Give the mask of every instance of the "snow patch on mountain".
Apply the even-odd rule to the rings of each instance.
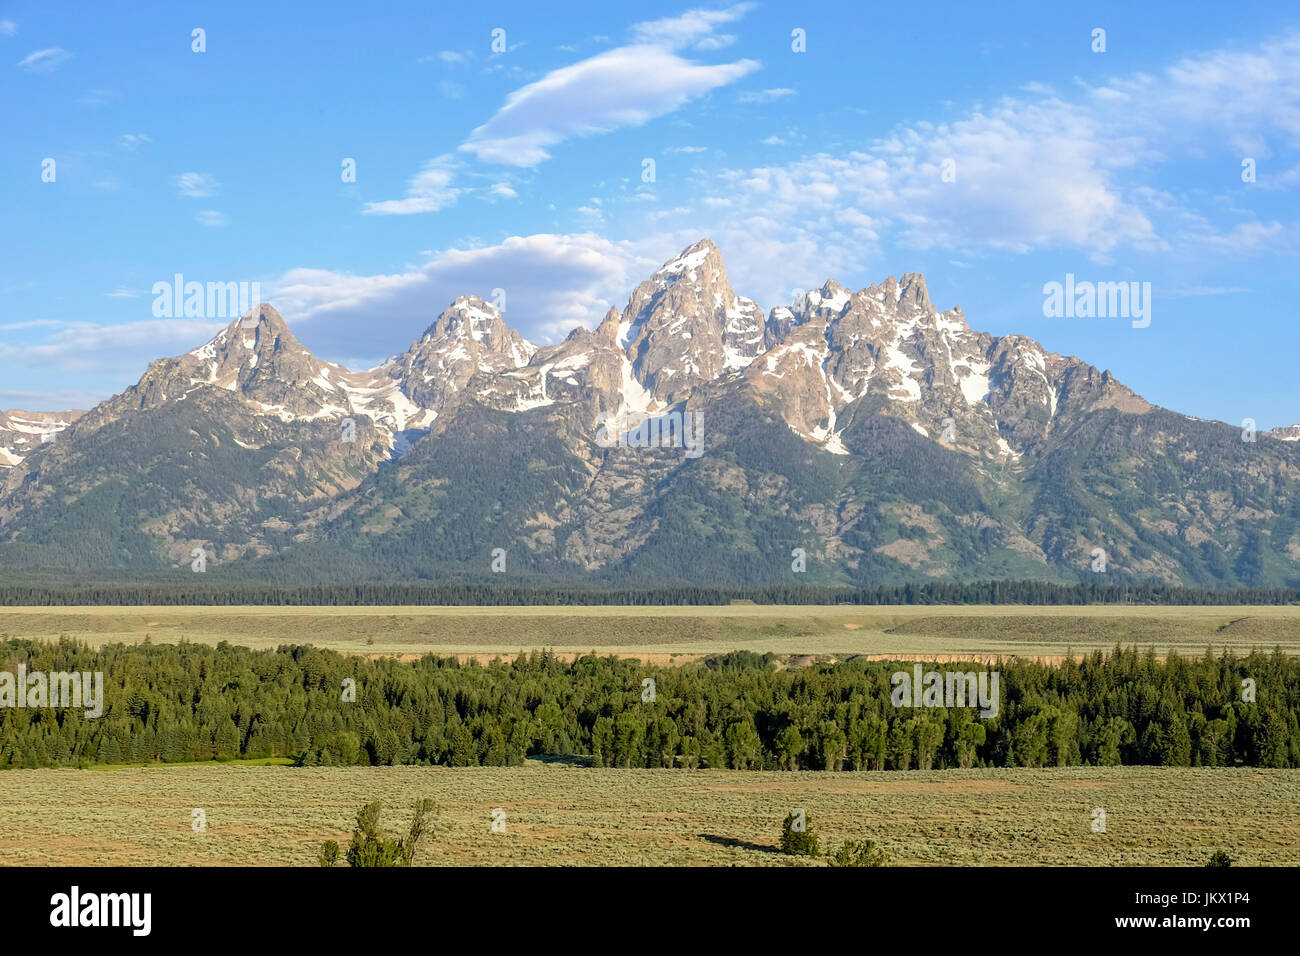
[[[79,410],[64,412],[31,412],[23,410],[0,411],[0,468],[8,469],[17,465],[43,444],[56,439],[57,435],[67,429],[84,413]]]

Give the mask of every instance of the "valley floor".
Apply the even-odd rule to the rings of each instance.
[[[1300,607],[988,606],[777,606],[736,604],[727,606],[611,607],[168,607],[0,608],[0,636],[53,640],[65,634],[95,645],[114,642],[226,642],[258,648],[306,642],[343,653],[400,655],[459,654],[484,658],[542,647],[573,654],[590,652],[640,657],[661,665],[738,649],[782,655],[875,656],[915,660],[951,656],[1034,656],[1051,658],[1122,645],[1200,656],[1208,646],[1244,655],[1254,649],[1300,655]]]
[[[346,847],[356,811],[367,801],[384,800],[386,829],[404,831],[414,799],[433,796],[443,809],[420,863],[451,865],[785,865],[794,861],[775,851],[783,817],[802,807],[818,828],[824,853],[846,840],[870,838],[884,845],[896,865],[1144,865],[1203,866],[1215,849],[1226,849],[1241,865],[1300,866],[1300,770],[1119,768],[839,773],[598,769],[530,761],[517,768],[366,767],[304,768],[212,764],[99,770],[29,770],[0,772],[0,865],[313,865],[320,843],[331,838]],[[505,833],[491,833],[490,814],[495,807],[505,810]],[[196,807],[206,814],[206,832],[196,834],[190,826]],[[1105,833],[1092,832],[1095,809],[1105,812]]]

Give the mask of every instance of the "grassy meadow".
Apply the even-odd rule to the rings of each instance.
[[[418,865],[801,865],[775,851],[782,818],[794,807],[804,808],[820,832],[823,853],[848,839],[870,838],[885,845],[895,865],[1203,865],[1215,848],[1224,848],[1243,865],[1300,866],[1300,771],[1248,769],[1088,768],[851,773],[600,769],[530,760],[521,768],[368,767],[304,768],[218,764],[120,769],[6,771],[0,779],[0,865],[313,865],[320,843],[331,838],[346,846],[356,810],[369,800],[384,800],[386,828],[404,831],[414,799],[430,795],[443,807],[437,828]],[[489,831],[493,808],[506,810],[506,833]],[[1106,811],[1106,833],[1091,832],[1092,809]],[[207,832],[191,831],[194,808],[206,812]]]
[[[840,773],[596,769],[572,762],[529,760],[524,767],[291,767],[277,761],[61,770],[11,770],[0,774],[0,865],[312,865],[321,842],[333,838],[346,846],[356,810],[372,799],[386,802],[385,827],[401,832],[416,797],[434,797],[443,811],[421,863],[463,865],[806,865],[775,852],[781,818],[802,806],[816,822],[826,851],[849,839],[874,839],[898,865],[1203,865],[1215,848],[1227,849],[1242,864],[1300,866],[1300,770],[1129,767]],[[0,609],[0,636],[54,640],[65,635],[90,643],[228,642],[258,648],[306,642],[343,653],[412,656],[431,652],[488,658],[534,648],[635,656],[663,665],[736,649],[775,653],[792,663],[865,655],[907,659],[1015,656],[1048,658],[1123,645],[1198,656],[1209,646],[1242,654],[1258,649],[1300,653],[1300,607],[776,607],[739,604],[721,607],[345,607],[113,607]],[[507,810],[507,833],[490,833],[489,814],[495,806]],[[191,831],[193,808],[207,812],[207,833]],[[1091,832],[1092,809],[1106,812],[1106,833]]]
[[[268,648],[287,643],[311,643],[343,653],[495,655],[548,646],[558,652],[636,655],[664,663],[738,649],[787,655],[923,657],[1016,655],[1051,657],[1119,645],[1152,648],[1158,653],[1202,654],[1208,646],[1244,654],[1256,648],[1300,654],[1300,607],[779,606],[737,605],[708,607],[156,607],[0,608],[0,635],[51,640],[66,634],[95,645],[116,642],[221,642]]]

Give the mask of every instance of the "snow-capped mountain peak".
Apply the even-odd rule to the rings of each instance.
[[[394,453],[453,406],[466,400],[514,413],[560,405],[583,405],[592,424],[613,413],[651,414],[699,397],[705,388],[742,389],[773,404],[793,431],[830,452],[850,454],[843,431],[852,408],[859,405],[900,418],[919,433],[983,457],[1020,456],[1042,442],[1065,406],[1082,401],[1107,400],[1131,410],[1149,408],[1131,392],[1077,360],[1052,355],[1024,336],[995,337],[972,331],[959,307],[941,313],[932,304],[924,276],[910,272],[852,292],[833,279],[768,313],[731,287],[719,248],[704,238],[675,255],[632,291],[624,310],[610,309],[596,330],[575,329],[563,342],[540,349],[510,328],[497,306],[475,295],[459,295],[406,351],[369,371],[353,371],[311,355],[272,306],[261,304],[220,331],[211,341],[176,359],[159,360],[120,400],[139,409],[186,398],[211,387],[234,395],[254,414],[287,423],[362,417],[373,424],[379,444]],[[92,422],[115,413],[108,402],[90,414]],[[10,447],[0,457],[12,464],[19,454]]]

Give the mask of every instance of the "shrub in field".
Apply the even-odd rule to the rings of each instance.
[[[436,815],[438,811],[437,803],[429,798],[415,801],[411,826],[405,838],[394,839],[380,828],[379,821],[383,806],[381,801],[370,802],[358,812],[356,826],[346,854],[348,865],[352,867],[404,867],[412,865],[416,850],[427,828],[426,817],[431,814]],[[328,841],[322,846],[318,859],[322,866],[332,866],[338,860],[339,846],[335,841]]]
[[[828,860],[829,865],[835,867],[879,867],[888,865],[888,855],[883,848],[870,840],[863,841],[848,841],[841,845]]]
[[[1209,867],[1230,867],[1235,862],[1233,858],[1228,855],[1226,851],[1220,850],[1215,850],[1206,866]]]
[[[779,846],[782,852],[789,855],[807,856],[816,857],[820,855],[819,839],[811,816],[801,811],[793,811],[784,818]]]

